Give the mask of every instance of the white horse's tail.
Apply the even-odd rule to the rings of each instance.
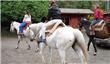
[[[85,61],[89,60],[88,59],[88,58],[87,45],[86,46],[85,40],[83,35],[80,31],[76,29],[74,32],[75,32],[76,39],[77,43],[81,48],[83,52],[85,57]]]

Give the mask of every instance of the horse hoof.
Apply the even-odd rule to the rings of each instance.
[[[95,51],[94,54],[95,57],[97,55]]]
[[[35,52],[39,52],[41,50],[37,49],[36,48]]]
[[[69,64],[67,62],[64,64]]]
[[[43,64],[47,64],[49,63],[45,63]]]
[[[18,49],[18,47],[14,48],[17,49]]]

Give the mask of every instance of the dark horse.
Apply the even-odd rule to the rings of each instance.
[[[110,23],[103,22],[105,23],[105,24],[103,28],[103,30],[99,31],[95,31],[95,35],[90,35],[90,32],[89,27],[91,23],[89,21],[81,20],[80,26],[80,30],[81,30],[83,26],[86,31],[87,36],[88,34],[89,39],[87,51],[88,50],[89,52],[89,47],[91,42],[92,43],[95,51],[94,54],[95,56],[97,51],[95,40],[94,38],[104,39],[110,37]]]

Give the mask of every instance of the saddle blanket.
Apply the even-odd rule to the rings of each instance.
[[[103,30],[104,26],[105,26],[105,24],[104,20],[102,20],[94,26],[94,30],[97,31],[99,31]]]

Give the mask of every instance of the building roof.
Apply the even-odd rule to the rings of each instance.
[[[92,10],[88,9],[78,9],[66,8],[60,8],[62,14],[93,14],[94,12]]]

